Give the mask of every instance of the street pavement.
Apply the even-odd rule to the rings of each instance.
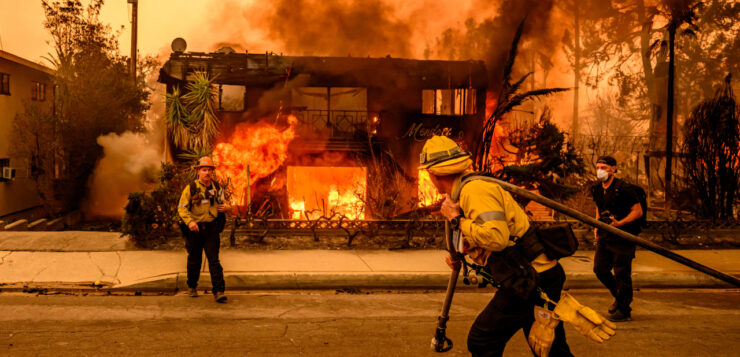
[[[186,252],[182,250],[169,251],[136,249],[119,232],[0,232],[0,290],[77,289],[97,288],[106,290],[175,292],[186,288]],[[446,252],[439,250],[245,250],[222,247],[221,258],[228,290],[274,289],[445,288],[451,272],[443,260]],[[730,287],[728,284],[648,251],[638,250],[633,266],[633,279],[635,288],[713,288]],[[578,251],[575,255],[561,260],[567,275],[566,289],[602,288],[592,272],[593,251]],[[740,277],[740,250],[681,250],[676,253],[728,274]],[[207,263],[204,258],[200,286],[206,288],[210,285]]]
[[[430,344],[444,296],[442,292],[417,290],[410,292],[361,290],[350,293],[330,291],[250,291],[230,293],[228,304],[217,304],[208,295],[193,299],[181,292],[173,296],[162,296],[117,292],[109,296],[96,291],[87,295],[0,293],[0,355],[23,356],[175,355],[182,356],[467,356],[466,336],[474,319],[492,297],[492,288],[455,293],[446,335],[454,342],[453,349],[445,354],[431,353]],[[736,356],[740,343],[740,292],[736,289],[661,290],[642,289],[635,292],[633,321],[617,323],[617,334],[603,345],[591,342],[566,324],[567,341],[575,356],[667,356]],[[582,303],[602,313],[612,301],[605,289],[569,291]],[[507,346],[504,356],[531,356],[521,330],[515,334]]]

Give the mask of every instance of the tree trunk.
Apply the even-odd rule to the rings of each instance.
[[[580,42],[580,21],[578,8],[578,4],[574,4],[573,10],[574,12],[574,88],[573,93],[574,97],[573,102],[573,115],[571,133],[572,137],[576,138],[578,134],[579,120],[579,115],[578,111],[579,107],[579,96],[580,74],[581,68],[580,59],[581,55]]]

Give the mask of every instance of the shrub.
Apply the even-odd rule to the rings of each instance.
[[[134,192],[129,194],[129,201],[125,208],[125,212],[122,222],[122,234],[129,235],[131,240],[139,247],[150,248],[165,242],[172,237],[181,234],[177,225],[179,219],[176,208],[187,176],[191,170],[184,167],[178,167],[172,164],[162,163],[159,178],[161,183],[151,192]]]

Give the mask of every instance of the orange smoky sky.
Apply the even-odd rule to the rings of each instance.
[[[170,42],[178,36],[188,42],[187,51],[210,52],[226,45],[239,52],[263,53],[267,51],[288,55],[379,57],[386,56],[421,59],[485,60],[488,68],[493,91],[500,81],[500,72],[518,23],[526,16],[527,22],[522,45],[530,43],[550,57],[554,65],[547,75],[535,73],[536,86],[571,87],[570,70],[558,43],[568,22],[558,21],[553,0],[421,0],[409,1],[375,0],[139,0],[138,46],[140,55],[153,55],[163,62],[170,53]],[[44,14],[40,0],[0,0],[0,49],[43,64],[48,64],[42,57],[52,52],[47,31],[43,28]],[[101,21],[119,33],[119,50],[124,55],[130,54],[131,7],[126,0],[106,0],[101,10]],[[474,34],[481,37],[482,48],[469,52],[464,41]],[[569,93],[558,98],[566,101]],[[565,114],[568,106],[563,110],[554,112]]]
[[[174,37],[184,37],[196,44],[207,39],[207,34],[200,31],[210,20],[208,12],[221,1],[213,0],[139,0],[138,48],[141,55],[156,55],[164,50],[169,50],[169,45]],[[46,43],[49,39],[47,31],[43,28],[44,13],[40,0],[0,0],[0,38],[3,50],[37,62],[43,62],[42,57],[51,52],[51,47]],[[126,0],[106,0],[101,12],[101,21],[110,25],[114,31],[121,31],[119,42],[121,53],[126,54],[130,53],[131,9]],[[84,5],[89,1],[82,0]]]
[[[312,54],[325,55],[327,46],[335,46],[330,37],[315,30],[321,28],[331,31],[348,30],[347,38],[365,33],[377,33],[381,27],[385,36],[365,43],[344,43],[345,55],[381,57],[388,54],[398,57],[421,57],[425,44],[434,41],[435,36],[445,28],[463,26],[463,22],[470,17],[479,18],[491,14],[496,8],[489,2],[478,0],[458,0],[399,2],[374,0],[354,1],[325,0],[268,1],[236,0],[139,0],[138,48],[141,55],[156,55],[169,52],[171,41],[177,37],[185,37],[190,51],[212,51],[219,45],[226,44],[256,52],[270,51],[294,55]],[[51,52],[48,35],[43,26],[44,14],[40,0],[0,0],[0,49],[37,62],[44,62],[42,58]],[[126,0],[106,0],[101,12],[101,20],[115,31],[120,31],[119,43],[121,54],[130,53],[131,9]],[[372,54],[362,48],[371,48]],[[326,17],[316,18],[317,13]]]

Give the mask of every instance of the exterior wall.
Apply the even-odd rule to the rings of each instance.
[[[14,156],[11,144],[11,138],[13,131],[13,124],[17,115],[23,113],[27,104],[32,103],[53,106],[52,70],[5,52],[0,51],[0,73],[10,74],[10,95],[0,94],[0,159],[10,158],[10,167],[16,168],[16,178],[11,181],[0,180],[0,218],[6,216],[41,205],[41,200],[38,196],[34,181],[29,177],[29,169],[28,158]],[[46,83],[45,102],[31,101],[32,95],[33,82]]]
[[[473,152],[485,113],[487,77],[483,61],[427,61],[387,58],[320,57],[287,57],[271,55],[237,54],[173,53],[160,72],[159,82],[166,83],[169,93],[174,85],[184,87],[183,83],[193,68],[205,68],[219,75],[215,83],[244,86],[244,111],[220,111],[220,139],[228,138],[240,122],[255,122],[275,116],[279,108],[285,113],[290,112],[298,117],[297,138],[291,143],[285,164],[273,174],[255,183],[252,202],[263,202],[260,193],[269,194],[285,212],[289,208],[287,190],[270,189],[275,178],[280,185],[285,185],[288,166],[361,166],[371,153],[377,160],[392,160],[389,169],[402,174],[398,178],[412,185],[418,173],[418,157],[425,140],[434,135],[447,135],[461,142],[466,150]],[[395,202],[411,206],[417,190],[404,188]],[[376,135],[371,142],[352,127],[363,124],[366,119]],[[367,174],[367,195],[372,195],[370,188],[381,188],[381,178]],[[470,90],[475,90],[474,100],[461,105],[451,102],[464,97]],[[429,111],[429,91],[440,93],[432,98],[434,103]],[[462,111],[442,108],[467,108]],[[322,126],[322,118],[331,125]],[[260,183],[269,183],[268,187],[261,188]],[[474,103],[475,111],[467,109]]]

